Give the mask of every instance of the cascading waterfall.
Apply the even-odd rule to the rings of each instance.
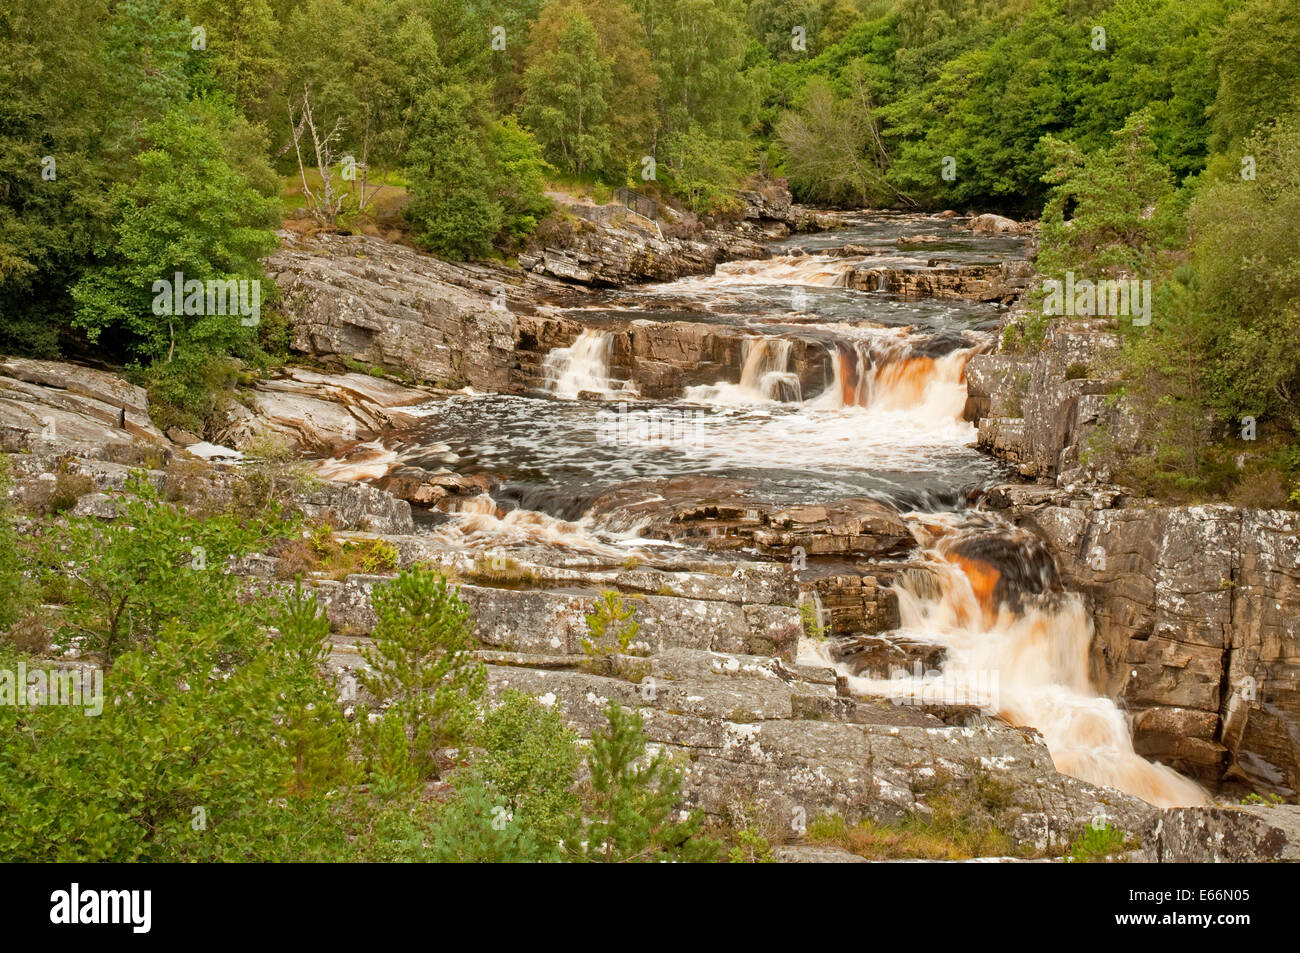
[[[1088,657],[1093,628],[1083,601],[1075,594],[1029,597],[1016,604],[1006,598],[1012,568],[960,554],[960,536],[942,538],[926,553],[928,572],[905,575],[897,585],[901,623],[899,636],[944,645],[947,655],[938,672],[873,678],[849,675],[852,690],[899,699],[926,699],[979,704],[1014,724],[1034,727],[1041,732],[1059,771],[1094,784],[1116,788],[1161,807],[1203,805],[1211,800],[1197,784],[1166,766],[1148,761],[1135,753],[1125,715],[1111,700],[1097,695],[1090,684]],[[1022,563],[1032,558],[1023,545],[1015,555]],[[1038,571],[1033,566],[1020,566],[1021,572]]]
[[[761,260],[739,261],[720,264],[712,277],[718,284],[757,284],[780,285],[784,284],[826,287],[846,287],[854,266],[861,260],[819,255],[794,257],[783,257]]]
[[[797,374],[790,370],[793,348],[791,340],[771,337],[747,339],[743,346],[743,361],[739,384],[724,382],[687,388],[684,393],[685,399],[697,402],[730,405],[740,405],[771,402],[802,402],[801,384]]]
[[[616,391],[609,372],[609,359],[613,338],[609,332],[585,328],[571,346],[554,349],[547,354],[543,362],[544,384],[547,391],[559,397],[576,398],[583,391],[607,395]]]
[[[907,340],[879,337],[874,339],[837,342],[831,357],[835,383],[813,402],[824,409],[859,407],[885,411],[899,411],[924,420],[948,422],[960,417],[966,402],[965,367],[975,349],[969,348],[956,350],[942,357],[912,356]]]

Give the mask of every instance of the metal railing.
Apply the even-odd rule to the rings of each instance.
[[[623,187],[615,191],[614,196],[615,201],[644,218],[654,221],[658,219],[658,203],[648,197],[629,188]]]

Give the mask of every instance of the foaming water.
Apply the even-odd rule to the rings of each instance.
[[[966,403],[965,367],[976,348],[963,348],[940,357],[910,354],[907,342],[896,337],[877,336],[864,340],[837,342],[833,359],[834,383],[814,401],[814,406],[825,409],[856,407],[905,414],[924,426],[949,422],[961,417]]]
[[[751,284],[763,285],[778,284],[789,284],[825,287],[844,287],[855,265],[860,264],[863,259],[816,255],[794,257],[786,256],[769,259],[729,262],[718,265],[713,276],[684,280],[680,287],[693,290],[707,290],[712,287]]]
[[[747,340],[744,344],[744,356],[739,383],[722,382],[685,388],[683,397],[688,401],[729,406],[738,406],[776,402],[801,402],[802,390],[798,375],[790,370],[792,342],[782,338],[764,337]]]
[[[584,329],[571,346],[553,349],[545,358],[543,366],[546,390],[557,397],[576,398],[583,392],[592,392],[604,395],[611,395],[616,389],[610,377],[609,362],[612,340],[611,333],[592,329]]]
[[[622,559],[637,551],[637,545],[649,543],[633,535],[618,539],[595,531],[589,519],[564,520],[539,511],[523,509],[503,511],[487,493],[472,498],[445,522],[430,533],[431,539],[451,551],[484,554],[512,548],[549,549],[596,556],[608,559]]]
[[[961,537],[949,537],[928,553],[928,573],[905,575],[897,586],[901,623],[898,636],[944,645],[947,655],[938,673],[890,678],[849,677],[850,687],[859,693],[979,703],[1015,725],[1032,726],[1042,733],[1058,771],[1097,785],[1115,788],[1162,807],[1210,804],[1208,794],[1194,782],[1166,766],[1147,761],[1135,752],[1125,716],[1111,700],[1097,695],[1089,682],[1088,655],[1093,625],[1079,596],[1062,593],[1015,608],[996,597],[1001,568],[978,559],[962,556],[953,542]],[[973,687],[988,697],[977,700]]]

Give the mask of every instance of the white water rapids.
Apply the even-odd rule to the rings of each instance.
[[[742,316],[746,338],[730,379],[685,388],[677,402],[641,402],[632,385],[611,378],[612,333],[588,327],[570,346],[553,350],[544,358],[544,386],[551,398],[472,398],[445,404],[446,413],[465,408],[455,438],[434,430],[434,440],[471,445],[474,466],[502,471],[528,470],[529,479],[588,489],[646,477],[680,474],[733,474],[788,492],[860,495],[864,472],[890,488],[947,480],[951,491],[990,474],[961,476],[989,463],[972,449],[974,427],[964,420],[967,363],[992,337],[986,332],[967,332],[965,310],[926,326],[875,322],[871,315],[897,315],[900,304],[884,295],[846,289],[846,278],[857,261],[824,254],[722,264],[713,274],[644,289],[647,306],[675,295],[698,301],[759,302],[768,312]],[[924,573],[904,574],[897,586],[902,626],[885,637],[942,644],[946,657],[937,673],[907,676],[849,677],[852,690],[866,695],[968,696],[973,686],[994,689],[977,703],[1008,721],[1040,730],[1059,771],[1163,806],[1207,804],[1207,793],[1189,780],[1136,754],[1124,713],[1090,685],[1088,659],[1093,627],[1081,599],[1069,594],[1011,605],[996,598],[998,567],[954,556],[953,545],[962,536],[948,516],[928,512],[910,517],[923,549]],[[652,545],[635,532],[611,533],[574,511],[510,509],[486,494],[464,503],[431,536],[461,554],[530,546],[612,561]],[[604,444],[597,438],[594,415],[676,413],[690,424],[671,445]],[[391,462],[378,444],[352,463],[351,472],[370,474]],[[825,380],[810,380],[807,355],[825,347]],[[966,334],[955,346],[930,347],[938,330],[954,331]],[[809,645],[810,661],[834,665],[824,645]],[[826,295],[827,316],[816,315],[817,295]],[[325,473],[350,472],[343,464],[326,462]],[[604,398],[600,403],[574,400],[584,393]],[[796,311],[802,316],[796,327],[782,322]]]

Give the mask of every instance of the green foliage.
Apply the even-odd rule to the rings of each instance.
[[[690,812],[684,820],[673,820],[681,801],[682,776],[663,749],[648,758],[641,714],[627,711],[613,701],[606,709],[608,728],[593,735],[586,759],[590,775],[590,795],[586,809],[582,857],[593,862],[650,862],[667,860],[696,861],[717,859],[721,846],[700,834],[704,819],[701,811]]]
[[[411,200],[405,214],[415,228],[418,242],[435,253],[450,259],[484,257],[491,251],[493,241],[504,224],[504,210],[493,195],[493,176],[488,148],[489,120],[485,106],[485,89],[461,83],[451,83],[423,94],[415,106],[411,145],[407,155]]]
[[[688,208],[702,215],[725,215],[740,212],[743,207],[736,193],[749,159],[747,145],[741,140],[711,136],[703,127],[691,126],[670,136],[664,150],[664,182],[683,199]]]
[[[178,272],[188,281],[262,281],[259,259],[273,248],[274,200],[256,190],[244,169],[252,156],[234,154],[225,136],[241,122],[232,110],[213,102],[196,101],[187,107],[171,110],[162,121],[144,130],[148,145],[136,158],[131,184],[121,184],[112,192],[114,239],[97,250],[101,263],[88,271],[70,292],[77,303],[76,325],[93,341],[110,328],[129,354],[146,361],[173,359],[177,350],[207,355],[245,352],[253,339],[252,329],[228,302],[228,314],[210,314],[205,302],[199,315],[157,313],[155,281],[172,281]],[[167,295],[166,310],[171,311],[171,295]]]
[[[820,622],[818,610],[814,602],[800,602],[798,608],[801,626],[806,637],[817,640],[825,639],[830,630],[830,626],[824,625]]]
[[[539,846],[537,836],[518,818],[512,816],[503,804],[482,784],[470,783],[460,787],[455,798],[446,804],[438,814],[438,825],[430,840],[427,860],[439,863],[511,863],[534,862],[551,859],[551,855]]]
[[[776,858],[767,839],[752,831],[745,829],[738,832],[737,837],[737,844],[728,851],[728,863],[777,863]]]
[[[499,706],[489,711],[476,735],[476,743],[485,753],[476,763],[476,776],[526,829],[534,833],[539,844],[558,846],[560,842],[571,838],[575,821],[580,812],[580,804],[573,787],[575,774],[580,761],[574,733],[564,725],[559,712],[522,693],[510,689],[502,695]]]
[[[250,618],[208,615],[185,626],[167,621],[146,649],[133,648],[120,655],[105,679],[102,713],[71,706],[0,707],[4,744],[0,746],[0,805],[9,821],[0,834],[0,857],[8,861],[262,860],[298,858],[314,850],[313,832],[327,821],[327,801],[288,796],[310,778],[323,783],[337,771],[333,747],[312,743],[322,732],[308,723],[318,715],[327,719],[333,700],[315,670],[324,648],[313,602],[307,599],[280,616],[278,640]]]
[[[601,54],[599,38],[593,23],[579,10],[568,7],[561,9],[562,22],[553,48],[547,49],[535,41],[530,48],[530,63],[524,76],[523,119],[536,133],[550,160],[564,170],[580,175],[592,168],[605,168],[611,152],[610,102],[613,82],[612,61]]]
[[[1043,211],[1038,267],[1044,275],[1061,278],[1068,269],[1091,279],[1123,275],[1150,278],[1160,251],[1173,246],[1181,235],[1181,218],[1168,168],[1160,164],[1150,134],[1150,113],[1141,111],[1129,117],[1110,148],[1085,156],[1078,148],[1048,137],[1044,145],[1054,164],[1044,179],[1054,185]]]
[[[486,676],[484,665],[473,660],[474,641],[469,610],[440,573],[416,567],[373,589],[372,604],[377,620],[371,634],[374,643],[361,651],[370,669],[361,676],[361,683],[388,707],[384,718],[402,722],[422,778],[438,776],[437,749],[460,743],[468,737],[474,720],[476,702],[483,694]]]
[[[1300,19],[1294,3],[1283,0],[1247,0],[1238,7],[1215,34],[1211,54],[1219,85],[1211,109],[1216,150],[1223,152],[1231,150],[1237,142],[1268,120],[1300,111],[1300,64],[1293,52],[1300,46]]]
[[[1196,270],[1196,306],[1208,319],[1212,336],[1206,348],[1216,409],[1229,418],[1278,416],[1291,428],[1300,423],[1300,343],[1295,332],[1300,323],[1300,253],[1294,240],[1296,216],[1300,213],[1300,127],[1294,117],[1261,127],[1241,144],[1242,154],[1254,158],[1255,179],[1244,179],[1239,156],[1228,157],[1223,171],[1201,188],[1190,209],[1191,251]]]
[[[274,521],[251,521],[227,515],[201,521],[188,515],[184,509],[164,502],[142,476],[136,476],[115,499],[119,518],[105,523],[92,517],[70,519],[50,527],[43,542],[42,576],[59,579],[66,599],[59,639],[66,645],[75,639],[83,652],[98,653],[110,665],[121,653],[146,648],[168,627],[199,627],[213,619],[226,620],[230,632],[213,636],[230,651],[238,651],[244,630],[255,623],[256,609],[238,599],[238,578],[227,571],[229,561],[248,554],[265,541],[287,532],[288,525]]]
[[[502,230],[497,239],[509,247],[517,246],[533,232],[538,222],[553,206],[545,194],[547,173],[552,170],[543,158],[538,144],[526,129],[522,128],[512,116],[493,123],[489,131],[489,144],[494,163],[494,198],[503,210]]]
[[[11,486],[10,462],[7,454],[0,453],[0,632],[7,630],[18,618],[26,601],[22,559],[20,554],[18,536],[12,522],[11,509],[8,498]]]
[[[1127,838],[1125,832],[1114,827],[1107,822],[1089,825],[1070,845],[1068,856],[1072,862],[1085,863],[1105,861],[1126,848]]]
[[[627,653],[640,628],[639,622],[634,619],[636,609],[635,605],[624,600],[616,590],[604,590],[595,604],[595,612],[586,615],[586,623],[590,637],[582,639],[582,647],[589,657],[602,657]]]

